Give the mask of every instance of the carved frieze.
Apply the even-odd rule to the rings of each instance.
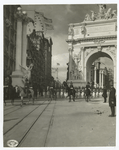
[[[106,51],[111,53],[115,59],[116,57],[116,48],[114,47],[108,46],[110,47],[105,48]]]
[[[94,40],[94,43],[98,45],[97,46],[98,51],[102,51],[102,45],[100,45],[106,41],[104,40],[99,40],[101,39],[97,40]]]
[[[88,48],[87,50],[86,48],[85,54],[85,58],[92,52],[97,49],[95,48]]]

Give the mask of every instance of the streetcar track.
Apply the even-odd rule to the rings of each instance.
[[[12,113],[13,112],[14,112],[24,107],[26,105],[22,106],[23,107],[20,106],[19,108],[7,113],[4,112],[4,116],[6,116]],[[43,104],[42,102],[41,104]],[[28,106],[27,104],[26,106]],[[13,106],[12,108],[14,108]],[[34,103],[34,105],[35,105],[35,104]]]
[[[16,111],[22,108],[20,106],[19,108],[12,111],[4,114],[4,116],[11,114],[11,113]]]
[[[4,136],[6,134],[16,126],[21,122],[28,116],[38,108],[47,101],[45,100],[44,99],[43,103],[40,104],[34,109],[25,116],[15,124],[9,129],[5,132],[4,131]]]
[[[44,148],[46,145],[47,139],[50,129],[50,128],[53,124],[53,120],[55,107],[56,105],[54,105],[54,106],[51,118],[49,124],[48,129],[45,140],[44,144]],[[55,103],[56,104],[56,100]]]
[[[38,116],[29,128],[25,133],[22,138],[19,142],[19,145],[18,143],[17,147],[21,147],[20,146],[26,138],[28,134],[37,121],[46,109],[49,105],[51,103],[51,99],[47,105],[43,110]]]
[[[4,110],[8,110],[14,108],[14,106],[8,108],[4,108]]]

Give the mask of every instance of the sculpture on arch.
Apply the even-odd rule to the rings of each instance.
[[[68,31],[69,36],[70,35],[74,35],[73,25],[70,25]]]
[[[95,12],[91,10],[91,14],[92,12],[91,16],[91,20],[94,21],[96,20],[97,16],[96,12]]]
[[[111,10],[113,9],[109,8],[105,14],[105,19],[107,19],[111,18]]]
[[[84,21],[90,21],[91,19],[89,14],[86,14],[85,17]]]

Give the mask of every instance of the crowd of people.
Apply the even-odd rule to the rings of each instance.
[[[24,97],[27,97],[29,100],[30,102],[31,100],[34,105],[34,101],[37,97],[37,89],[32,87],[26,88],[21,87],[16,85],[14,88],[11,84],[10,90],[11,100],[11,104],[14,105],[14,100],[20,98],[21,100],[21,106],[23,105],[24,101],[23,102]],[[109,94],[109,106],[111,110],[111,115],[108,116],[112,117],[115,116],[116,99],[116,90],[113,85],[114,84],[111,84],[111,88]],[[69,86],[68,85],[67,83],[65,86],[67,94],[67,98],[69,98],[69,102],[71,102],[71,98],[74,102],[75,100],[75,94],[76,92],[72,82],[71,82]],[[54,85],[52,81],[50,85],[47,89],[48,92],[49,90],[49,99],[54,100],[52,99],[56,100],[57,99],[57,95],[55,83]],[[88,102],[91,100],[92,91],[91,88],[89,81],[85,87],[84,93],[85,97],[85,101]],[[106,86],[104,86],[103,91],[102,97],[104,98],[104,103],[108,102],[107,101],[107,91]],[[40,88],[39,91],[39,95],[43,96],[43,89]],[[5,101],[4,102],[6,105]]]
[[[32,87],[27,88],[29,87],[25,87],[17,86],[17,84],[14,88],[12,85],[9,87],[10,94],[11,104],[14,105],[14,100],[17,99],[21,99],[21,107],[23,105],[24,101],[23,101],[26,96],[29,100],[30,101],[32,101],[34,105],[34,101],[37,97],[37,89]],[[43,96],[43,89],[39,88],[39,95]],[[4,102],[6,106],[6,104],[5,97],[4,98]]]
[[[116,90],[113,85],[112,83],[111,86],[109,94],[109,106],[111,110],[111,115],[108,116],[110,117],[114,117],[115,115],[116,100]],[[71,96],[74,102],[75,100],[75,94],[76,92],[72,82],[71,81],[70,86],[67,85],[68,96],[66,97],[69,97],[69,102],[71,102]],[[85,88],[84,95],[85,95],[85,99],[88,103],[90,100],[92,99],[90,99],[92,94],[91,93],[91,87],[89,82],[88,82]],[[102,97],[104,98],[104,103],[108,102],[107,101],[107,91],[106,86],[104,86],[103,91]]]

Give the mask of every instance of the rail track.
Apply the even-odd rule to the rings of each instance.
[[[47,108],[51,102],[51,100],[47,101],[46,99],[42,104],[40,104],[31,111],[16,123],[6,131],[4,132],[4,136],[8,137],[6,136],[8,135],[9,137],[9,133],[10,135],[17,127],[21,125],[20,123],[24,124],[22,122],[24,119],[26,122],[25,117],[26,119],[29,115],[30,118],[30,114],[31,114],[41,106],[45,103],[46,103],[46,107],[44,104],[45,108],[44,106],[43,109],[38,115],[35,119],[34,117],[35,121],[34,119],[33,121],[27,129],[27,131],[26,129],[22,136],[23,137],[18,140],[18,144],[17,147],[21,147],[22,144],[27,137],[28,133],[32,130],[33,127],[40,118]],[[45,141],[44,146],[45,148],[45,145],[47,137],[50,127],[51,123],[52,125],[52,121],[54,110],[54,106],[53,109],[52,116],[51,116],[47,132]],[[6,145],[5,143],[3,144]],[[5,142],[7,141],[3,141]],[[6,147],[8,146],[4,146]],[[56,101],[55,102],[56,104]]]
[[[33,112],[37,109],[43,104],[44,104],[46,100],[44,101],[42,101],[44,102],[40,104],[31,111],[21,119],[8,130],[4,132],[4,136],[6,134],[16,126],[21,122]],[[14,112],[13,110],[11,113]],[[21,106],[20,110],[22,108]],[[19,109],[15,110],[16,111]],[[6,115],[8,115],[7,113]],[[9,112],[9,114],[10,114],[10,113]]]

